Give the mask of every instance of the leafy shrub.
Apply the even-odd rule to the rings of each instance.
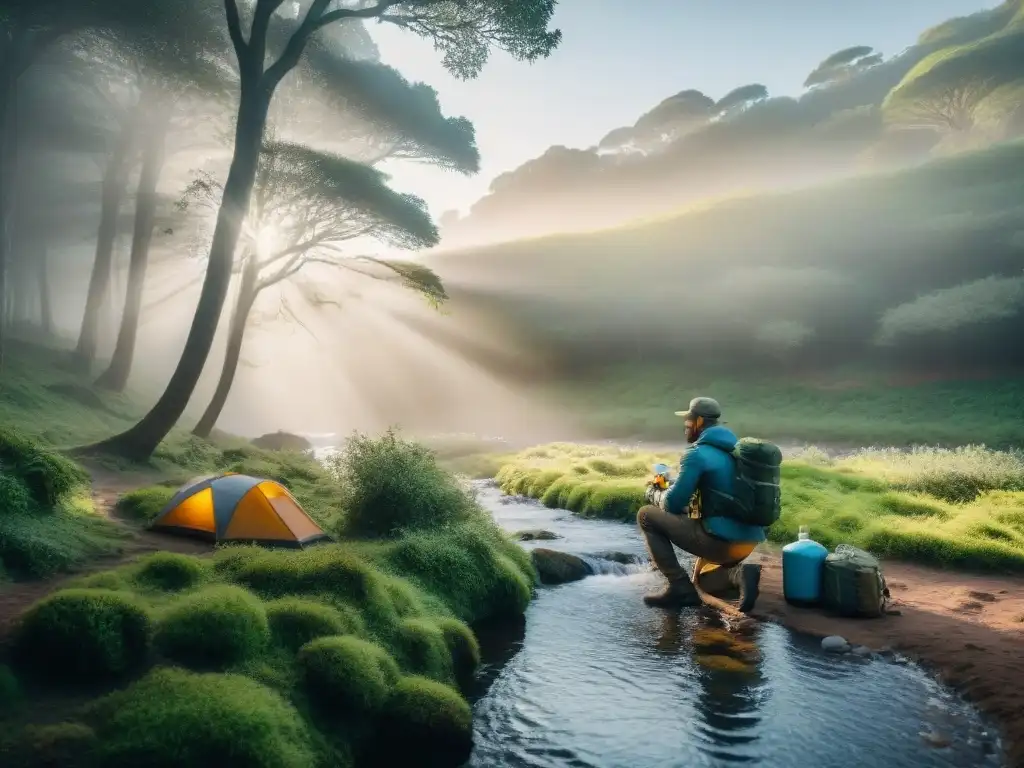
[[[355,633],[361,630],[361,619],[355,611],[343,612],[335,607],[311,600],[295,597],[286,597],[267,603],[265,607],[272,636],[279,645],[294,652],[307,643],[319,637]]]
[[[129,594],[103,590],[67,589],[55,593],[32,606],[26,613],[17,627],[15,637],[15,654],[24,665],[41,676],[71,682],[100,680],[129,672],[143,663],[148,654],[151,636],[151,620],[146,608]]]
[[[0,469],[5,474],[12,474],[23,482],[31,498],[41,507],[52,508],[58,500],[78,486],[88,481],[88,476],[83,469],[69,459],[44,448],[30,439],[12,430],[3,428],[0,432]]]
[[[219,766],[223,768],[313,768],[317,763],[310,741],[311,736],[296,710],[276,693],[244,676],[231,674],[199,674],[171,668],[161,668],[154,671],[125,690],[112,694],[95,705],[93,711],[100,743],[97,750],[99,764],[107,768],[176,768],[180,766]]]
[[[377,745],[376,756],[380,765],[418,764],[423,755],[431,755],[431,765],[440,768],[463,765],[469,758],[472,750],[472,714],[469,706],[459,694],[447,686],[422,677],[407,677],[398,682],[387,702],[379,724],[380,739]],[[401,734],[401,738],[395,738],[394,734]]]
[[[97,738],[93,729],[81,723],[73,722],[45,725],[30,725],[23,730],[13,747],[11,758],[10,768],[90,768],[97,765],[95,751],[97,744]]]
[[[155,640],[158,650],[167,657],[187,665],[197,667],[223,667],[247,659],[264,648],[269,639],[269,625],[263,605],[254,595],[240,588],[228,585],[218,585],[183,597],[167,611],[158,625]]]
[[[476,637],[472,630],[465,623],[452,619],[444,618],[437,622],[442,634],[451,659],[452,667],[457,681],[464,686],[471,681],[480,663],[480,648]]]
[[[166,486],[157,485],[131,491],[119,497],[116,504],[116,511],[124,517],[136,521],[148,523],[156,519],[175,494],[175,490]]]
[[[419,530],[433,528],[465,519],[477,511],[475,502],[454,476],[439,466],[433,453],[425,446],[402,440],[391,430],[376,440],[358,434],[350,439],[344,450],[329,461],[329,465],[337,475],[342,484],[342,507],[345,513],[341,525],[343,534],[352,536],[389,537],[406,530]]]
[[[398,624],[395,639],[396,654],[403,668],[408,672],[440,680],[449,680],[452,673],[451,660],[443,631],[434,623],[424,619],[411,618],[403,620]]]
[[[206,573],[205,564],[198,558],[171,552],[157,552],[140,561],[135,579],[142,584],[168,591],[178,591],[193,587],[203,580]]]
[[[298,661],[307,690],[321,706],[359,714],[370,714],[379,711],[400,676],[397,664],[382,647],[351,636],[332,636],[318,638],[303,646],[298,653]]]

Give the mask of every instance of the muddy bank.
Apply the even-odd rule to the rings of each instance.
[[[781,563],[777,553],[764,556],[761,595],[755,613],[756,617],[777,621],[793,629],[818,636],[841,635],[852,643],[865,645],[876,650],[887,647],[907,655],[935,672],[941,681],[962,693],[966,699],[1001,726],[1008,767],[1024,767],[1024,577],[985,576],[948,572],[900,563],[882,564],[893,598],[893,607],[899,614],[871,620],[833,618],[817,611],[792,607],[783,600]]]

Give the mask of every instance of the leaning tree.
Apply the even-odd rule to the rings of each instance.
[[[439,304],[446,298],[442,284],[433,272],[419,264],[352,254],[359,243],[374,241],[398,248],[411,249],[436,245],[439,236],[422,199],[392,191],[384,174],[370,166],[296,144],[269,141],[263,146],[248,215],[244,221],[239,245],[242,256],[235,269],[241,274],[228,332],[227,347],[220,376],[213,398],[192,433],[208,438],[223,408],[235,378],[249,315],[261,293],[284,282],[311,265],[328,265],[346,272],[370,277],[397,276],[401,282]],[[204,173],[189,186],[182,205],[215,210],[223,189],[214,177]]]
[[[231,279],[234,255],[256,178],[272,96],[284,77],[298,65],[310,40],[320,29],[354,20],[377,19],[431,40],[442,54],[445,66],[456,76],[467,78],[477,75],[495,46],[521,60],[532,61],[549,55],[561,40],[560,32],[549,28],[557,0],[405,0],[382,0],[360,7],[340,6],[330,0],[313,0],[301,15],[281,52],[272,55],[268,48],[268,31],[275,13],[285,5],[283,0],[256,0],[243,10],[249,13],[247,37],[238,0],[225,0],[227,24],[238,62],[240,85],[233,155],[216,220],[203,287],[181,358],[164,392],[152,409],[135,426],[90,448],[139,459],[149,457],[183,414],[210,352]]]

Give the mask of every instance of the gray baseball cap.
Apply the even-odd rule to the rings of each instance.
[[[701,417],[708,419],[717,419],[721,417],[722,411],[718,402],[712,398],[706,397],[696,397],[690,401],[688,410],[682,411],[678,411],[674,414],[685,419]]]

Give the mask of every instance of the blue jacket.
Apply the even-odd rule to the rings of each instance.
[[[697,490],[701,490],[703,497],[713,490],[728,494],[732,493],[735,475],[735,460],[731,453],[738,441],[736,435],[724,426],[716,425],[706,429],[698,438],[681,456],[678,476],[662,498],[662,506],[667,512],[678,515],[687,514],[691,499]],[[708,533],[728,541],[759,542],[767,539],[763,527],[744,524],[726,517],[715,516],[701,519]]]

